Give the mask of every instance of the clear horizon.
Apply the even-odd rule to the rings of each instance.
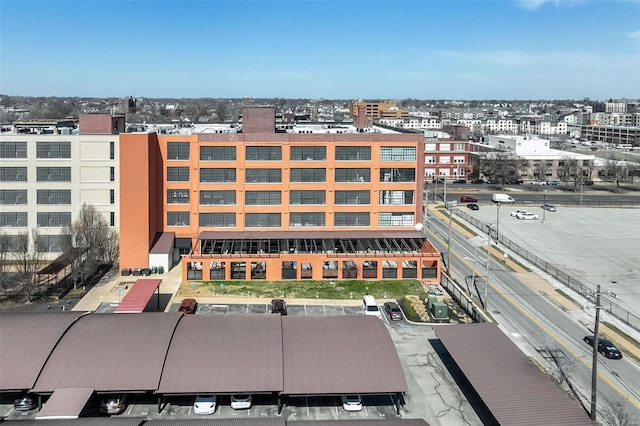
[[[0,93],[19,96],[176,98],[403,99],[506,100],[539,100],[640,98],[640,2],[633,0],[512,0],[316,1],[295,0],[285,1],[27,1],[2,0],[0,20],[2,31]]]

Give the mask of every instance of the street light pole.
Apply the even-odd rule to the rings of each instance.
[[[450,258],[451,249],[452,227],[452,217],[453,209],[451,208],[446,204],[445,205],[449,216],[448,237],[447,262],[447,274],[451,276],[450,269]]]
[[[546,222],[545,221],[546,215],[546,210],[547,209],[543,208],[543,214],[542,223]],[[546,203],[546,194],[543,194],[543,205],[547,204]]]
[[[486,271],[486,280],[484,292],[484,308],[488,313],[488,296],[489,276],[489,270],[490,272],[489,265],[490,259],[491,237],[491,224],[488,224],[487,244],[487,248]]]
[[[496,240],[498,243],[499,239],[499,217],[500,219],[499,213],[501,205],[501,201],[496,204],[497,208],[496,227]]]
[[[598,283],[596,290],[596,307],[594,331],[593,351],[592,358],[591,399],[590,417],[595,423],[596,419],[596,414],[597,382],[598,350],[599,336],[600,308],[600,286]]]

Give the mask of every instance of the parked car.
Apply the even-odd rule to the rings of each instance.
[[[231,396],[231,408],[235,410],[247,409],[251,408],[252,404],[252,399],[251,394],[235,394]]]
[[[534,181],[530,183],[533,185],[546,185],[548,184],[544,181]]]
[[[478,201],[479,200],[475,198],[470,196],[461,196],[460,201],[460,202],[465,203],[469,203],[469,202],[473,203],[477,203]]]
[[[477,204],[471,203],[469,204],[467,204],[467,208],[471,210],[479,210],[479,206]]]
[[[547,185],[551,185],[556,186],[560,185],[560,181],[558,180],[551,180],[547,182]]]
[[[376,316],[381,319],[382,317],[380,310],[374,297],[370,295],[364,295],[362,302],[362,307],[364,315],[369,315]]]
[[[517,219],[526,220],[538,220],[538,215],[533,213],[524,213],[526,214],[521,214],[515,217],[519,218]]]
[[[36,398],[30,395],[25,395],[14,400],[14,409],[17,411],[28,411],[37,408]]]
[[[456,184],[465,184],[468,182],[464,179],[457,179],[459,180],[454,180],[453,183]]]
[[[403,315],[401,310],[397,303],[393,302],[385,302],[384,305],[384,309],[387,315],[390,320],[401,320],[403,319]]]
[[[602,338],[598,338],[598,352],[602,353],[606,357],[612,359],[621,359],[623,356],[619,349],[609,340]],[[592,335],[590,336],[585,336],[583,339],[586,343],[593,347],[594,345],[594,336]]]
[[[588,186],[592,186],[594,185],[594,181],[590,180],[588,180],[584,182],[584,185]]]
[[[181,304],[178,310],[179,312],[183,312],[185,314],[195,314],[197,310],[198,304],[196,300],[192,298],[187,298],[182,300]]]
[[[278,314],[286,316],[287,314],[287,305],[284,299],[273,299],[271,302],[270,306],[270,310],[272,314]]]
[[[540,207],[543,209],[548,211],[553,212],[557,211],[557,209],[554,205],[548,204],[544,204]]]
[[[482,179],[475,179],[470,182],[473,184],[483,184],[486,182]]]
[[[362,401],[360,395],[354,394],[350,394],[348,395],[343,395],[342,398],[343,407],[345,411],[351,411],[349,412],[358,411],[362,411]]]
[[[516,217],[520,214],[524,214],[528,213],[527,210],[521,209],[517,209],[519,210],[512,211],[510,214],[511,217]]]
[[[194,414],[205,415],[213,414],[216,409],[216,395],[210,394],[200,394],[196,396],[194,403]]]
[[[122,395],[117,395],[107,396],[102,399],[100,406],[100,412],[104,414],[112,415],[116,415],[120,414],[124,412],[126,408],[126,394]]]

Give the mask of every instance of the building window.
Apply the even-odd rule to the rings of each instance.
[[[326,147],[322,146],[292,146],[290,153],[290,161],[326,161]]]
[[[282,160],[282,146],[246,146],[246,161],[278,161]]]
[[[167,167],[167,182],[189,182],[189,167]]]
[[[71,182],[71,167],[37,167],[36,173],[38,182]]]
[[[325,182],[326,182],[326,169],[322,168],[292,168],[290,171],[290,182],[295,183]]]
[[[17,141],[18,142],[10,141],[2,141],[0,144],[0,158],[10,159],[19,158],[27,158],[27,142]]]
[[[189,194],[189,189],[167,189],[167,204],[188,204],[190,199]]]
[[[232,146],[200,146],[200,161],[236,161],[236,147]]]
[[[190,215],[188,211],[179,211],[177,212],[167,212],[167,226],[190,226]]]
[[[27,190],[0,190],[0,205],[13,205],[17,204],[22,205],[27,205]]]
[[[5,182],[27,182],[27,167],[0,167],[0,181]]]
[[[116,190],[112,189],[110,191],[110,204],[115,204],[115,191]]]
[[[228,191],[200,191],[200,205],[236,205],[236,192],[227,190]]]
[[[110,226],[113,227],[115,226],[115,212],[110,212]]]
[[[26,246],[27,248],[28,242],[28,233],[24,233],[20,235],[6,235],[3,237],[6,244],[5,248],[6,252],[16,252],[23,251]]]
[[[335,149],[335,161],[371,161],[371,147],[367,146],[337,146]]]
[[[281,191],[247,191],[245,194],[245,205],[281,205]]]
[[[71,159],[71,143],[67,141],[38,141],[36,144],[36,157],[43,159],[48,158]]]
[[[282,174],[281,169],[246,169],[245,176],[245,183],[281,183],[282,180],[281,175]]]
[[[71,212],[37,212],[37,227],[66,227],[71,225]]]
[[[21,228],[28,227],[28,212],[0,212],[0,227],[19,227]]]
[[[115,143],[114,141],[110,141],[110,160],[114,160],[115,158]]]
[[[301,205],[305,204],[316,205],[322,205],[326,204],[326,196],[325,191],[319,190],[302,191],[300,190],[291,190],[290,193],[290,205]]]
[[[47,189],[39,190],[37,192],[37,204],[71,204],[71,190]]]
[[[414,213],[400,213],[380,212],[378,216],[379,218],[379,226],[384,227],[390,226],[399,227],[411,227],[415,226],[415,218]]]
[[[379,194],[379,205],[415,205],[415,191],[410,190],[404,191],[385,191],[381,190]]]
[[[294,227],[321,227],[325,226],[325,214],[323,213],[292,212],[290,215],[290,221],[289,226]]]
[[[454,143],[454,151],[465,151],[465,143]]]
[[[61,245],[60,246],[61,240],[61,235],[38,235],[37,241],[36,243],[37,251],[42,253],[45,252],[62,252]]]
[[[236,217],[235,213],[200,213],[199,218],[199,227],[236,227]]]
[[[371,173],[370,169],[366,168],[359,168],[355,169],[349,168],[337,168],[335,171],[335,182],[371,182]]]
[[[415,168],[380,168],[380,182],[415,182]]]
[[[334,216],[334,226],[338,227],[345,226],[370,226],[370,214],[367,212],[358,213],[342,212],[336,212]]]
[[[189,160],[190,156],[190,142],[167,142],[167,160]]]
[[[281,227],[281,217],[280,213],[249,213],[245,215],[245,227]]]
[[[380,161],[416,161],[416,147],[381,147],[380,156]]]
[[[367,205],[370,204],[370,191],[341,191],[335,191],[335,205],[354,205],[363,204]]]
[[[221,169],[208,168],[202,169],[201,167],[200,172],[200,183],[236,183],[236,168],[219,168]]]
[[[115,182],[115,167],[110,167],[110,180],[111,182]]]

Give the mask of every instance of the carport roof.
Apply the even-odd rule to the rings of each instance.
[[[66,311],[65,312],[29,313],[12,313],[2,314],[0,325],[0,391],[15,390],[26,390],[33,387],[42,368],[58,341],[65,332],[79,317],[87,313]]]
[[[141,314],[89,314],[77,321],[60,340],[51,354],[33,388],[34,392],[45,393],[52,392],[59,388],[93,388],[97,391],[148,391],[157,389],[168,347],[177,324],[183,314],[158,312]]]
[[[288,421],[286,426],[430,426],[424,419],[386,419],[382,420],[378,419],[353,419],[351,420],[319,420],[297,421]]]
[[[316,394],[382,393],[407,392],[407,384],[396,349],[387,329],[379,318],[371,316],[298,317],[282,316],[283,344],[284,384],[283,393],[291,395]]]
[[[94,426],[137,426],[142,425],[145,421],[145,417],[84,417],[76,419],[48,419],[26,420],[20,420],[20,426],[64,426],[71,425]]]
[[[116,308],[114,313],[139,313],[143,312],[146,306],[156,290],[159,286],[162,280],[160,279],[138,279]]]
[[[149,420],[145,422],[145,425],[151,425],[190,426],[273,426],[285,426],[285,420],[282,418],[250,418],[211,418],[189,419],[154,420]]]
[[[256,393],[263,392],[281,392],[283,387],[282,347],[281,320],[279,315],[262,315],[258,316],[240,315],[211,316],[199,315],[186,315],[179,323],[169,349],[158,391],[162,393],[191,393],[208,392],[223,393],[246,392]]]
[[[36,416],[36,419],[73,419],[78,418],[87,402],[92,395],[94,390],[91,388],[66,388],[62,389],[56,389]]]
[[[437,335],[498,422],[503,425],[532,425],[551,424],[559,426],[583,426],[591,423],[586,413],[576,402],[572,400],[517,347],[495,324],[484,323],[447,326],[440,326],[435,329]]]

